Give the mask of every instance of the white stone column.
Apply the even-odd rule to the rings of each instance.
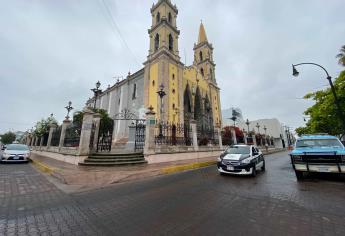
[[[237,144],[237,140],[236,133],[234,128],[232,128],[231,131],[233,142],[234,146],[235,145]]]
[[[57,127],[57,124],[52,123],[51,125],[50,123],[50,127],[49,134],[47,144],[47,151],[50,147],[53,133]]]
[[[61,133],[59,143],[59,152],[62,147],[63,147],[65,138],[66,132],[67,127],[70,125],[71,121],[69,120],[64,120],[61,128]]]
[[[100,125],[101,115],[98,113],[94,113],[93,116],[93,122],[95,126],[93,141],[93,145],[92,150],[97,150],[98,138],[99,137]]]
[[[83,111],[84,115],[83,116],[83,120],[80,138],[78,153],[77,155],[82,156],[86,156],[90,154],[90,143],[92,128],[94,117],[94,112],[90,111],[89,109],[85,108]]]
[[[155,127],[156,123],[155,116],[155,112],[153,112],[153,109],[150,109],[150,111],[146,113],[146,117],[147,117],[146,121],[145,138],[144,154],[146,155],[150,155],[155,153]]]
[[[190,124],[192,133],[192,137],[193,143],[194,151],[199,151],[198,141],[197,134],[197,130],[196,121],[192,120],[191,119]]]
[[[247,141],[248,135],[249,134],[244,133],[244,142],[247,146],[248,142],[248,139]]]
[[[256,140],[256,138],[254,134],[252,136],[254,146],[255,145],[257,145]]]
[[[218,136],[219,148],[222,149],[223,149],[222,140],[221,128],[217,128]]]

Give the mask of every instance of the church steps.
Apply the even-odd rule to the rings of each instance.
[[[147,164],[147,161],[143,160],[142,161],[138,161],[122,162],[92,162],[94,163],[88,162],[83,162],[79,163],[79,165],[84,166],[105,166],[103,167],[116,166],[133,165],[143,164]]]
[[[88,166],[115,166],[130,165],[143,164],[147,163],[147,162],[144,157],[143,153],[94,153],[84,160],[84,162],[80,162],[79,165]]]

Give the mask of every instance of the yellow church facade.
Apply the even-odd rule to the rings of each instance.
[[[148,31],[150,39],[149,54],[144,65],[144,104],[145,108],[152,107],[158,120],[179,123],[189,123],[194,119],[198,126],[209,127],[221,127],[221,110],[219,88],[216,81],[215,74],[215,64],[213,60],[213,46],[208,40],[203,23],[200,24],[198,40],[194,45],[194,60],[192,65],[187,66],[182,63],[179,56],[178,43],[180,32],[177,27],[176,22],[178,11],[176,5],[173,5],[170,0],[160,0],[151,7],[152,25]],[[158,94],[157,91],[163,91],[166,95],[161,98]]]

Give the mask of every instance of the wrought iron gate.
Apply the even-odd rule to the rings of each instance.
[[[98,139],[97,144],[97,148],[96,152],[108,151],[109,153],[111,150],[112,142],[112,138],[114,126],[114,121],[109,119],[110,120],[102,121],[101,119],[100,125]]]
[[[145,139],[145,133],[146,129],[145,120],[136,120],[135,127],[135,151],[142,151],[144,149]]]

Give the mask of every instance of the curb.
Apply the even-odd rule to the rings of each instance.
[[[47,165],[42,163],[42,162],[32,159],[31,160],[33,164],[34,165],[40,170],[46,173],[51,174],[55,171],[55,169]]]
[[[180,165],[163,168],[161,169],[161,173],[164,174],[170,174],[184,171],[189,170],[191,170],[205,167],[210,166],[216,164],[216,161],[209,161],[205,162],[195,163],[190,164]]]

